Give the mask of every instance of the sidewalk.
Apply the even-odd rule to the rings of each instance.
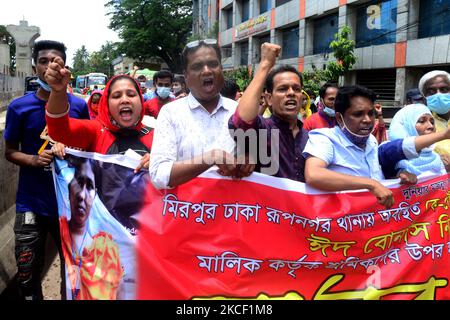
[[[56,257],[52,263],[47,273],[42,281],[43,294],[45,300],[61,300],[60,287],[61,282],[59,269],[60,267],[60,262],[59,255],[56,255]]]

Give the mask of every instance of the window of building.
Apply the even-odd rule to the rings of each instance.
[[[422,38],[447,34],[450,34],[450,0],[420,0],[419,19],[419,38]]]
[[[248,53],[249,49],[248,42],[244,42],[240,44],[240,65],[248,65]]]
[[[386,0],[382,1],[376,0],[368,3],[358,8],[357,8],[356,47],[362,47],[396,42],[397,14],[397,0]]]
[[[277,7],[282,5],[292,0],[276,0],[276,5]]]
[[[233,27],[233,9],[231,6],[231,8],[223,10],[224,12],[224,18],[226,26],[226,30],[227,30]]]
[[[260,8],[259,13],[261,14],[266,12],[270,10],[271,8],[271,0],[260,0]]]
[[[228,58],[232,56],[232,47],[230,46],[222,46],[221,49],[222,58]]]
[[[396,75],[396,71],[395,67],[390,69],[385,69],[365,70],[357,71],[357,75],[356,80],[359,85],[366,87],[374,91],[377,95],[377,100],[394,101],[395,99]]]
[[[314,20],[314,27],[313,50],[313,54],[317,54],[324,53],[332,51],[329,46],[334,39],[334,35],[338,32],[338,13],[330,15]]]
[[[266,42],[270,42],[270,34],[265,35],[252,38],[256,47],[254,55],[253,57],[254,61],[251,62],[255,63],[259,63],[260,61],[261,55],[260,57],[261,51],[261,45]]]
[[[249,20],[250,14],[250,1],[248,0],[243,0],[242,3],[242,18],[241,22],[245,22],[245,21]]]
[[[282,59],[286,59],[291,58],[298,57],[299,51],[299,28],[300,27],[296,26],[291,28],[282,30]]]

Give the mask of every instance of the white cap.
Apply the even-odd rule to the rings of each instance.
[[[443,76],[447,77],[447,78],[450,83],[450,75],[448,72],[440,70],[435,70],[427,73],[420,79],[418,87],[421,93],[425,96],[424,91],[424,87],[426,83],[427,82],[432,79],[438,76]]]

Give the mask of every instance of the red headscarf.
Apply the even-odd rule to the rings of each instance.
[[[126,129],[136,130],[140,131],[144,126],[142,120],[145,114],[144,101],[140,87],[136,80],[132,76],[122,74],[115,76],[109,80],[105,87],[101,98],[99,102],[98,110],[99,114],[97,118],[110,132],[116,132],[123,128],[114,125],[111,121],[111,116],[109,110],[108,101],[110,92],[110,87],[114,80],[118,78],[129,79],[134,83],[139,95],[141,102],[141,111],[140,118],[135,126]]]
[[[97,111],[94,111],[92,107],[92,101],[93,97],[95,94],[99,94],[101,99],[102,94],[103,96],[103,91],[99,90],[96,90],[92,92],[89,98],[87,103],[89,111],[90,118],[91,120],[95,119],[98,115],[98,108]],[[100,102],[101,101],[98,101],[97,107],[97,109]]]

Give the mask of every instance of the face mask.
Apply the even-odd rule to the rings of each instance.
[[[51,92],[51,87],[46,83],[40,79],[38,77],[37,82],[44,91]]]
[[[327,106],[323,100],[321,98],[321,102],[323,107],[323,112],[330,117],[334,118],[335,116],[335,110],[328,107]]]
[[[169,87],[157,87],[157,95],[163,99],[164,99],[168,98],[171,92]]]
[[[334,118],[335,116],[335,110],[327,107],[324,104],[323,112],[329,116],[330,117]]]
[[[181,91],[182,87],[181,89],[181,86],[177,87],[173,87],[172,89],[174,94],[176,94]]]
[[[342,123],[345,125],[341,128],[340,128],[344,134],[352,143],[361,148],[365,148],[365,146],[370,136],[370,134],[366,135],[359,135],[354,133],[350,130],[348,129],[342,116],[341,115]]]
[[[438,93],[433,95],[426,98],[427,102],[427,105],[430,110],[440,115],[447,114],[450,110],[450,94],[444,94]]]

